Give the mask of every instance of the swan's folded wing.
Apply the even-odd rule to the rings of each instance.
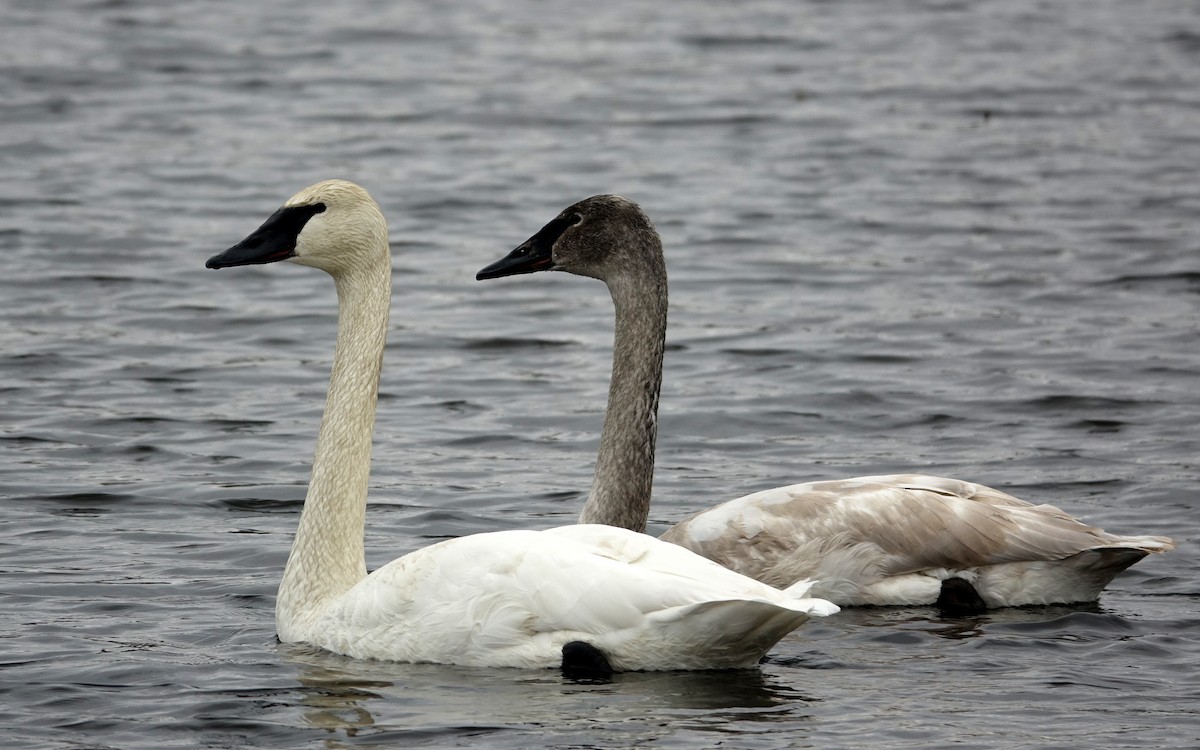
[[[1127,546],[1159,552],[1170,548],[1170,541],[1160,537],[1120,537],[1082,523],[1052,505],[1035,506],[994,489],[962,481],[922,475],[894,475],[800,484],[754,493],[696,515],[671,528],[661,537],[754,576],[754,566],[764,569],[802,548],[814,559],[865,546],[873,548],[871,559],[881,575],[896,575],[934,568],[967,568],[1008,562],[1062,559],[1091,548]]]

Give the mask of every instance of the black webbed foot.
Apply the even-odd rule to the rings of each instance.
[[[988,606],[971,583],[961,578],[952,577],[943,580],[936,605],[945,615],[954,615],[975,614],[986,610]]]
[[[575,679],[580,678],[601,678],[611,676],[614,671],[603,652],[590,644],[582,641],[575,641],[564,644],[562,651],[562,671],[564,676]]]

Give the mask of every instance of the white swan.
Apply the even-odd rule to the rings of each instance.
[[[1052,506],[1031,504],[985,486],[939,477],[908,474],[805,483],[756,492],[694,515],[666,531],[661,537],[763,582],[781,587],[806,577],[818,580],[811,593],[842,605],[940,605],[972,608],[1093,601],[1116,574],[1151,552],[1172,550],[1172,540],[1155,536],[1118,536],[1087,525]],[[478,280],[545,270],[561,270],[606,281],[616,309],[613,369],[594,482],[579,521],[644,530],[649,512],[667,313],[667,281],[661,239],[638,205],[616,195],[588,197],[567,209],[509,255],[477,273]]]
[[[620,670],[752,667],[775,642],[810,617],[837,611],[831,603],[806,597],[807,583],[784,592],[725,569],[679,547],[609,526],[571,526],[545,531],[506,531],[452,539],[408,554],[367,575],[364,560],[364,528],[372,434],[391,295],[391,264],[385,219],[367,192],[353,183],[331,179],[302,190],[243,241],[206,262],[209,269],[286,260],[322,269],[334,277],[339,303],[337,339],[325,411],[319,432],[310,485],[276,601],[276,629],[283,642],[306,642],[350,657],[502,667],[596,666]]]

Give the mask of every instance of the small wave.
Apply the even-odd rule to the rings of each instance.
[[[483,433],[445,441],[446,446],[460,446],[505,445],[527,443],[536,443],[540,441],[509,433]]]
[[[1017,406],[1037,411],[1088,411],[1093,412],[1098,411],[1107,412],[1138,408],[1157,402],[1142,400],[1067,394],[1052,394],[1013,403]]]
[[[31,496],[25,499],[35,502],[45,502],[84,508],[100,508],[125,503],[136,502],[143,499],[136,495],[125,493],[86,492],[61,493],[60,494]]]
[[[1076,641],[1098,638],[1109,640],[1113,634],[1136,633],[1139,629],[1134,622],[1118,615],[1096,611],[1096,607],[1081,605],[1079,609],[1056,617],[1008,622],[994,622],[984,627],[990,635],[1005,634],[1035,636],[1050,636],[1054,638]],[[1039,608],[1026,608],[1025,612],[1036,612]]]
[[[1092,433],[1114,433],[1119,432],[1125,427],[1127,423],[1121,420],[1099,419],[1082,419],[1069,426],[1077,428],[1084,429]]]
[[[216,502],[230,510],[245,511],[268,514],[281,513],[294,513],[303,507],[304,500],[302,493],[292,499],[272,499],[243,496],[221,499]]]
[[[709,35],[688,35],[680,37],[680,41],[691,46],[709,49],[735,49],[750,48],[783,47],[794,49],[815,50],[827,47],[826,43],[810,39],[800,39],[788,36],[760,34],[748,35]]]
[[[490,337],[481,339],[475,339],[467,341],[462,344],[463,349],[474,351],[505,350],[538,349],[565,347],[571,345],[575,342],[535,338],[505,337]]]
[[[1200,294],[1200,271],[1194,272],[1188,271],[1173,273],[1141,275],[1126,275],[1099,282],[1097,286],[1115,286],[1127,290],[1142,290],[1160,293],[1167,291],[1180,291],[1193,294]]]

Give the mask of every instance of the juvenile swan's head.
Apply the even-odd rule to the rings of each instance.
[[[362,186],[343,180],[326,180],[304,189],[291,198],[256,230],[235,246],[207,260],[206,267],[216,269],[233,266],[269,263],[286,260],[322,269],[335,276],[348,274],[357,269],[371,268],[381,262],[389,263],[386,222],[377,204]]]
[[[558,270],[611,282],[627,272],[639,273],[647,265],[662,267],[662,250],[659,236],[648,218],[636,203],[617,195],[596,195],[583,200],[569,207],[505,257],[478,272],[477,279],[482,280],[546,270]]]

